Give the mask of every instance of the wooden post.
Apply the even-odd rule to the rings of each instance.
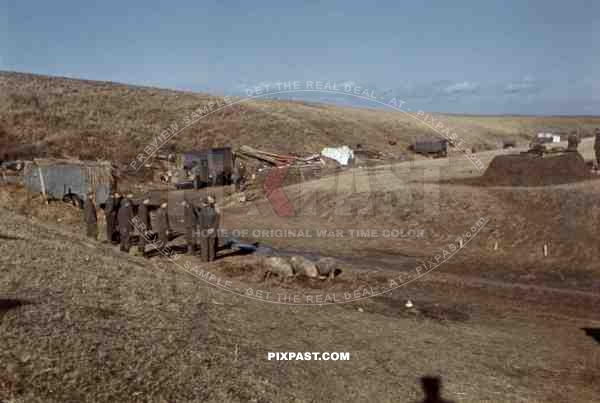
[[[48,199],[47,197],[45,184],[41,167],[38,166],[38,171],[40,178],[41,185],[42,191],[44,198],[45,203],[48,204]]]

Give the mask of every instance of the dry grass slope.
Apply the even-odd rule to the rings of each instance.
[[[110,248],[87,241],[82,235],[66,232],[71,227],[45,223],[2,209],[0,215],[3,224],[0,263],[4,269],[0,281],[0,338],[0,399],[16,402],[208,401],[212,402],[339,401],[414,401],[418,399],[418,376],[433,372],[441,373],[446,383],[445,395],[457,401],[592,401],[598,393],[598,354],[594,344],[578,327],[591,323],[577,318],[576,313],[566,320],[562,306],[536,306],[526,300],[515,301],[516,293],[468,288],[438,285],[435,292],[424,283],[410,290],[423,314],[417,317],[403,310],[402,300],[371,300],[361,304],[363,312],[356,311],[356,305],[314,307],[291,307],[254,302],[217,291],[186,274],[138,258],[116,256]],[[313,361],[267,361],[268,351],[350,351],[351,362]],[[422,303],[419,294],[444,301],[443,305]],[[589,309],[590,300],[579,308],[582,315]]]
[[[77,156],[81,158],[127,160],[140,153],[146,145],[166,128],[175,123],[182,127],[182,118],[215,98],[208,95],[154,88],[139,87],[107,82],[88,81],[17,73],[0,72],[0,146],[6,151],[7,145],[24,144],[34,145],[54,156]],[[419,135],[436,135],[431,129],[407,115],[396,111],[336,107],[330,105],[265,99],[244,102],[211,114],[188,128],[171,141],[171,146],[176,149],[245,144],[281,152],[315,152],[328,145],[343,144],[353,145],[360,143],[372,149],[398,155],[406,152],[407,146]],[[451,116],[437,116],[469,145],[481,149],[496,148],[501,138],[509,138],[524,142],[540,128],[549,127],[568,129],[579,128],[590,133],[594,127],[600,127],[600,118],[506,117]],[[390,140],[396,141],[395,145],[389,145]]]

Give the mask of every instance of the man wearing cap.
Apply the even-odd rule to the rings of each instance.
[[[160,252],[167,246],[168,240],[169,223],[167,207],[168,205],[166,201],[162,201],[160,207],[157,212],[156,222],[157,226],[156,231],[158,237],[158,241],[159,245],[157,248]]]
[[[117,215],[121,200],[120,194],[118,192],[114,192],[112,196],[107,199],[104,210],[106,223],[106,236],[107,242],[113,243],[113,244],[117,242],[116,232],[117,220]]]
[[[126,198],[122,205],[119,209],[117,217],[118,221],[120,241],[120,251],[128,253],[130,248],[130,235],[133,230],[133,226],[132,222],[134,215],[133,204],[132,200],[133,196],[130,192],[126,197]]]
[[[216,224],[217,214],[214,207],[214,196],[209,196],[202,201],[202,205],[200,217],[200,230],[198,234],[199,237],[202,260],[210,262],[214,260],[216,253],[215,245],[216,241]]]
[[[87,195],[84,205],[84,217],[86,224],[86,232],[87,236],[96,240],[98,232],[97,225],[97,217],[96,206],[94,200],[94,194],[90,192]]]
[[[139,234],[138,249],[142,256],[146,257],[145,246],[149,243],[148,239],[151,228],[149,209],[149,205],[150,199],[146,197],[142,202],[138,209],[137,214],[138,219],[136,227]]]

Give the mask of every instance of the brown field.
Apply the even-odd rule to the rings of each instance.
[[[57,203],[46,204],[19,187],[0,187],[0,384],[0,400],[15,402],[113,401],[132,402],[210,401],[214,402],[419,401],[419,377],[433,373],[443,377],[445,397],[458,402],[594,402],[600,397],[600,352],[598,343],[582,329],[600,329],[598,239],[600,181],[594,178],[572,183],[542,187],[476,186],[473,181],[483,175],[461,155],[452,155],[449,161],[428,159],[345,170],[308,181],[289,180],[284,190],[297,216],[279,217],[257,182],[251,190],[256,199],[241,206],[225,192],[216,192],[223,209],[223,228],[250,230],[249,240],[258,240],[281,251],[337,257],[341,274],[333,280],[264,278],[260,258],[222,251],[216,263],[204,264],[192,257],[173,262],[161,257],[143,258],[122,255],[111,246],[86,239],[80,210]],[[136,154],[143,143],[207,97],[195,94],[25,75],[2,74],[1,111],[2,145],[38,144],[54,155],[85,155],[94,143],[95,156],[124,160]],[[313,151],[332,143],[364,144],[381,151],[389,150],[388,138],[398,139],[397,152],[404,152],[412,137],[428,131],[407,117],[387,112],[273,101],[258,101],[240,105],[237,111],[207,118],[176,137],[176,148],[240,143],[280,151]],[[497,152],[493,150],[499,138],[511,137],[523,142],[541,125],[569,129],[600,127],[600,118],[557,118],[444,116],[453,126],[462,128],[465,140],[491,150],[477,153],[486,167]],[[320,296],[369,295],[399,276],[407,283],[389,293],[340,304],[312,303],[307,306],[276,304],[277,295]],[[267,352],[350,352],[350,361],[268,361]],[[344,238],[251,236],[255,229],[344,230]],[[348,230],[422,229],[422,238],[347,237]],[[187,261],[235,285],[230,293],[184,270]],[[437,268],[416,272],[460,238],[469,239],[464,247]],[[592,143],[588,138],[579,147],[585,160],[592,159]],[[482,217],[485,221],[470,238],[465,235]],[[251,287],[254,300],[241,295]],[[413,309],[404,308],[407,298],[415,304]]]

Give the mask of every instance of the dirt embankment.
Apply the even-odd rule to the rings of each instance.
[[[478,184],[490,186],[545,186],[569,183],[585,180],[591,178],[590,171],[582,156],[576,152],[567,152],[554,155],[537,156],[530,153],[525,154],[505,155],[496,156],[489,165],[482,178],[477,181]]]

